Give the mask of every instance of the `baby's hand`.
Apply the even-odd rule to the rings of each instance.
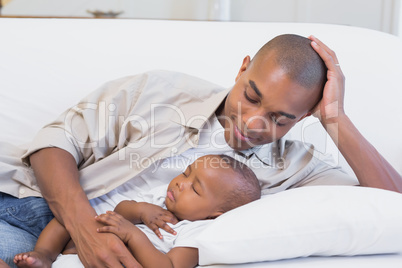
[[[111,211],[108,211],[104,214],[102,214],[95,217],[96,220],[101,223],[105,225],[105,226],[99,228],[96,230],[100,233],[112,233],[118,236],[123,242],[127,244],[133,231],[136,227],[131,222],[127,220],[119,214],[115,212]]]
[[[142,206],[141,209],[142,213],[141,214],[141,221],[145,224],[161,239],[163,239],[159,229],[160,228],[176,236],[176,233],[167,223],[177,224],[178,220],[171,212],[156,205],[148,203],[137,203]]]

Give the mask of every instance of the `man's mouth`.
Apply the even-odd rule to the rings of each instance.
[[[243,134],[237,126],[235,126],[234,129],[234,134],[238,140],[244,141],[246,142],[250,142],[254,140],[255,140],[255,138],[249,137]]]

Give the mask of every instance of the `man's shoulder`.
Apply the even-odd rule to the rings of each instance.
[[[219,92],[225,89],[225,88],[215,83],[202,78],[185,73],[175,71],[165,70],[153,70],[142,73],[142,75],[147,77],[148,80],[169,85],[173,88],[178,89],[192,93],[199,94],[205,92]]]
[[[145,72],[122,77],[105,83],[98,91],[102,94],[106,91],[113,92],[123,90],[130,92],[131,97],[137,98],[145,93],[145,95],[159,93],[160,97],[187,94],[198,99],[203,99],[211,97],[213,95],[228,89],[226,88],[201,78],[188,74],[176,71],[162,70],[151,70]]]
[[[177,80],[186,79],[190,81],[205,82],[203,83],[214,84],[212,82],[197,76],[192,75],[190,74],[177,71],[170,70],[156,69],[154,70],[150,70],[143,73],[143,75],[151,76],[161,78],[159,79],[172,80]]]

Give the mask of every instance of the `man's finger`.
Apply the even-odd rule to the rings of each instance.
[[[323,49],[319,44],[314,41],[312,41],[311,44],[314,49],[319,55],[322,59],[329,70],[334,71],[336,71],[336,64],[332,56]]]
[[[324,43],[319,39],[314,36],[310,36],[309,39],[315,42],[321,47],[330,55],[335,59],[333,60],[337,60],[335,52],[331,49]]]

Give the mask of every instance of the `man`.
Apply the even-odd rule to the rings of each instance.
[[[314,37],[308,39],[292,35],[282,35],[267,43],[252,60],[248,56],[244,59],[232,89],[226,90],[201,80],[181,74],[165,72],[152,72],[113,81],[91,94],[78,105],[65,113],[41,131],[23,157],[24,161],[31,164],[36,176],[26,173],[27,181],[24,191],[33,196],[43,195],[56,218],[66,227],[76,245],[81,260],[86,267],[116,267],[122,264],[126,267],[136,267],[136,262],[121,241],[113,235],[95,233],[99,225],[94,219],[95,213],[87,199],[99,196],[116,188],[122,192],[133,183],[151,188],[181,172],[185,161],[190,161],[204,154],[229,154],[247,163],[257,175],[265,194],[310,184],[355,184],[346,174],[313,156],[313,146],[307,151],[300,142],[281,139],[297,121],[312,114],[318,116],[323,126],[334,140],[357,176],[360,185],[402,191],[402,178],[358,132],[343,110],[344,79],[335,53]],[[7,202],[14,203],[13,208],[26,204],[25,200],[7,196]],[[2,186],[1,191],[17,196],[16,185],[10,183],[8,188]],[[19,229],[7,226],[7,241],[11,241]],[[40,194],[36,187],[36,182],[40,189]],[[23,248],[19,252],[31,250]]]

